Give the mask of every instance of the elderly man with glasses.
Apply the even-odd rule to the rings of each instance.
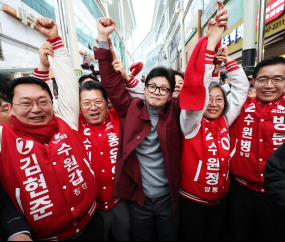
[[[248,97],[238,118],[232,127],[230,132],[231,150],[231,172],[233,175],[230,186],[229,193],[229,197],[231,236],[233,240],[250,240],[253,238],[256,240],[274,240],[280,223],[280,213],[278,209],[272,202],[267,194],[277,194],[276,189],[278,186],[278,177],[276,177],[274,172],[268,174],[272,178],[265,189],[264,182],[265,173],[264,171],[266,163],[275,150],[285,141],[285,103],[284,99],[285,81],[285,59],[281,57],[271,57],[261,62],[255,67],[253,75],[253,83],[256,90],[256,97]],[[277,187],[270,184],[272,181]]]

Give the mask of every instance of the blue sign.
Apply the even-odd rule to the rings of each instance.
[[[225,36],[223,39],[223,44],[227,46],[229,46],[232,42],[237,43],[238,39],[243,39],[244,31],[244,23],[242,23],[239,27],[233,30],[230,34]]]

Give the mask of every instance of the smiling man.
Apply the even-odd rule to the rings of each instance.
[[[181,155],[181,135],[179,119],[180,115],[179,96],[177,101],[171,100],[175,85],[175,80],[172,71],[162,67],[154,68],[149,74],[146,79],[145,86],[145,101],[139,98],[131,98],[126,88],[121,75],[113,70],[112,63],[113,59],[110,50],[105,50],[102,43],[107,42],[108,37],[115,29],[115,22],[109,18],[102,18],[97,21],[99,44],[99,49],[94,53],[99,62],[100,72],[102,79],[102,83],[120,119],[121,126],[120,133],[120,144],[119,144],[113,195],[120,198],[130,200],[129,207],[131,216],[132,232],[134,240],[139,240],[148,241],[152,239],[152,234],[155,225],[157,229],[159,240],[176,240],[179,220],[177,207],[179,196],[179,188],[181,169],[180,163]]]
[[[96,209],[98,204],[96,200],[98,188],[94,173],[91,167],[83,144],[78,133],[79,105],[78,83],[75,72],[64,73],[59,69],[56,76],[59,88],[58,110],[54,112],[52,102],[53,96],[47,83],[37,78],[31,77],[25,77],[16,79],[11,82],[7,91],[8,107],[10,111],[12,125],[3,124],[0,128],[0,180],[16,208],[24,214],[33,231],[35,239],[48,240],[65,240],[69,239],[84,240],[102,240],[102,221]],[[45,75],[42,72],[49,68],[43,65],[44,61],[49,66],[47,55],[54,56],[50,61],[51,65],[55,63],[63,63],[63,68],[72,67],[70,57],[67,50],[63,45],[55,22],[45,18],[41,18],[36,21],[38,30],[48,38],[47,47],[44,53],[40,50],[41,63],[38,72],[38,76]],[[63,89],[68,90],[70,95],[65,95]]]
[[[231,129],[230,136],[232,156],[231,165],[231,171],[234,177],[229,190],[231,236],[236,240],[249,240],[252,238],[259,240],[273,240],[280,223],[279,212],[269,199],[264,188],[264,171],[266,162],[273,153],[285,140],[285,124],[284,120],[285,114],[285,103],[284,99],[285,81],[285,59],[281,57],[273,57],[260,62],[255,68],[253,75],[253,81],[257,96],[253,98],[249,97],[244,105],[240,115]],[[254,223],[254,228],[250,225]]]

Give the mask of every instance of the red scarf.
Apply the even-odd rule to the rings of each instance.
[[[57,127],[55,116],[53,116],[53,118],[49,123],[42,125],[34,125],[26,124],[20,121],[14,116],[12,114],[11,119],[11,121],[13,125],[18,131],[23,132],[29,135],[35,139],[39,142],[43,144],[48,142],[53,136],[56,131]]]
[[[181,91],[180,100],[180,105],[181,109],[194,110],[203,110],[206,98],[206,90],[204,85],[205,65],[205,52],[207,45],[208,41],[208,37],[201,37],[198,42],[194,48],[190,57],[189,62],[186,68],[185,72],[184,83],[183,87]],[[216,47],[217,50],[221,45],[221,40]]]

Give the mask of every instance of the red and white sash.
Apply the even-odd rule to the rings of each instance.
[[[180,195],[187,199],[204,204],[212,205],[213,204],[217,204],[220,200],[224,198],[229,186],[229,181],[228,177],[229,171],[230,147],[228,128],[224,117],[220,117],[211,121],[204,119],[202,120],[200,129],[197,135],[191,139],[184,139],[182,163],[182,173]]]
[[[255,98],[248,98],[247,102],[245,103],[241,113],[231,128],[231,133],[230,131],[232,156],[231,163],[231,171],[239,183],[249,188],[263,193],[265,192],[264,185],[264,171],[266,162],[277,148],[285,141],[285,100],[283,100],[284,94],[277,101],[267,103],[263,108],[263,104]]]
[[[96,199],[98,189],[94,172],[91,168],[83,145],[78,133],[70,128],[62,119],[56,117],[57,131],[48,143],[42,144],[32,137],[27,134],[17,130],[12,126],[3,125],[0,160],[0,176],[1,182],[11,199],[18,209],[23,212],[34,233],[35,239],[59,240],[65,240],[70,238],[79,233],[88,222],[94,213],[97,206]]]
[[[96,177],[97,182],[99,187],[97,200],[100,210],[108,210],[112,208],[118,204],[120,200],[112,195],[113,189],[116,162],[117,158],[117,153],[119,144],[120,130],[120,123],[119,118],[115,110],[113,109],[107,112],[107,119],[98,126],[86,122],[80,113],[79,128],[79,133],[85,147],[85,149],[91,162],[91,168],[95,171]]]

